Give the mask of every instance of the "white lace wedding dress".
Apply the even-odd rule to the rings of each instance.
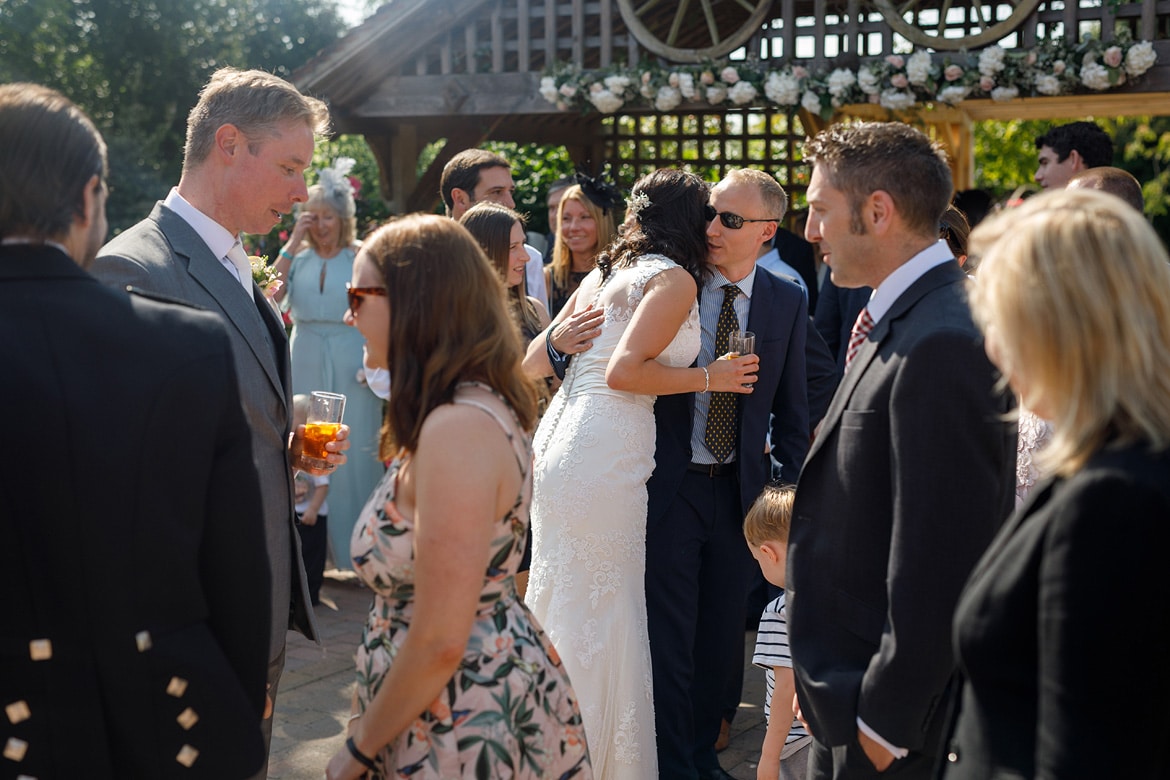
[[[648,280],[676,264],[660,255],[649,255],[616,272],[597,290],[598,270],[582,282],[581,292],[606,312],[602,332],[590,350],[573,357],[562,386],[553,399],[535,435],[534,495],[531,512],[534,546],[526,601],[554,644],[577,693],[595,776],[607,780],[641,780],[658,777],[644,581],[647,501],[646,483],[654,467],[655,434],[654,397],[611,390],[605,380],[606,366],[642,297]],[[700,332],[697,303],[683,326],[657,360],[673,367],[689,367],[699,352]]]

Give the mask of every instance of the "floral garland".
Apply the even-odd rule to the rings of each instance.
[[[770,104],[790,109],[801,107],[828,120],[839,106],[869,102],[897,112],[925,103],[956,104],[963,100],[983,97],[1002,102],[1018,97],[1066,95],[1086,91],[1103,91],[1139,79],[1158,59],[1150,41],[1134,42],[1125,27],[1118,30],[1118,37],[1107,44],[1090,35],[1075,45],[1059,39],[1046,40],[1030,51],[1008,51],[997,45],[985,48],[976,55],[964,52],[938,60],[926,49],[907,54],[893,54],[861,65],[858,69],[839,68],[817,72],[789,63],[775,70],[759,60],[664,68],[653,63],[633,68],[619,66],[587,72],[564,62],[547,71],[540,83],[540,95],[560,109],[614,113],[628,103],[649,106],[660,112],[671,112],[685,101],[746,107]]]

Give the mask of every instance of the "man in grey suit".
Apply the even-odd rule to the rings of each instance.
[[[966,278],[937,229],[953,188],[944,154],[921,132],[899,122],[830,127],[806,144],[805,157],[814,165],[808,191],[807,239],[819,243],[836,285],[875,289],[850,336],[844,375],[803,466],[797,490],[789,543],[787,608],[799,706],[814,738],[810,760],[810,778],[874,778],[884,771],[902,778],[928,778],[942,743],[948,684],[955,667],[950,639],[952,615],[960,588],[1014,502],[1015,426],[1004,421],[1012,400],[996,388],[997,377],[970,316],[964,293]]]
[[[259,475],[267,545],[272,573],[272,611],[268,679],[270,698],[274,701],[283,665],[286,632],[291,626],[312,639],[317,638],[296,531],[290,463],[298,463],[301,438],[292,436],[289,351],[282,323],[253,280],[248,259],[240,242],[240,232],[267,233],[295,204],[308,198],[303,173],[312,160],[316,136],[328,130],[328,110],[321,101],[301,95],[291,84],[264,72],[226,68],[215,72],[189,115],[182,180],[145,220],[130,228],[101,249],[91,271],[108,284],[134,287],[178,299],[220,314],[228,326],[246,419],[250,428],[254,463]],[[344,462],[343,450],[349,446],[342,435],[328,458],[334,466]],[[266,738],[270,736],[271,718],[265,720]]]

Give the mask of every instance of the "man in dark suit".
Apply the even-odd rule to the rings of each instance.
[[[660,777],[667,778],[727,778],[714,753],[726,678],[741,664],[747,592],[755,568],[742,534],[743,515],[768,480],[780,475],[793,481],[808,447],[809,431],[805,365],[807,306],[801,287],[755,266],[761,244],[771,238],[787,207],[784,191],[769,175],[746,169],[731,172],[712,191],[708,239],[711,276],[700,288],[701,347],[697,365],[704,366],[727,352],[727,327],[754,332],[759,368],[752,393],[724,399],[712,393],[667,395],[656,400],[656,467],[649,481],[646,583]],[[729,423],[727,430],[717,429],[719,418]]]
[[[31,84],[0,85],[0,403],[5,411],[5,435],[21,457],[0,474],[0,593],[4,593],[5,617],[0,626],[1,775],[48,778],[244,778],[262,767],[265,751],[261,732],[268,653],[267,633],[255,628],[270,621],[269,570],[260,511],[260,490],[237,388],[228,334],[214,315],[109,289],[84,271],[105,239],[106,149],[90,119],[59,93]]]
[[[315,639],[315,627],[295,525],[291,463],[298,463],[300,438],[292,437],[289,350],[283,324],[251,277],[250,264],[240,242],[241,232],[266,233],[297,203],[308,198],[303,173],[312,160],[316,136],[328,129],[328,114],[323,102],[301,95],[291,84],[264,72],[223,69],[214,73],[189,116],[183,171],[180,182],[146,219],[122,233],[100,251],[92,270],[103,281],[120,287],[130,285],[186,301],[222,315],[231,338],[242,401],[252,439],[252,450],[261,485],[266,534],[272,573],[272,621],[269,631],[269,690],[274,701],[283,664],[286,633],[290,626]],[[328,445],[332,464],[341,465],[347,440]]]
[[[951,194],[951,176],[943,153],[919,131],[897,122],[830,127],[805,146],[814,167],[808,192],[810,208],[806,237],[819,244],[837,286],[875,289],[851,337],[845,373],[806,460],[797,489],[789,546],[787,609],[799,707],[812,733],[811,778],[873,778],[886,769],[900,777],[927,778],[940,747],[948,683],[954,669],[949,630],[955,602],[967,575],[1014,504],[1015,426],[1004,421],[1012,400],[996,389],[996,377],[969,313],[964,292],[966,277],[937,231]]]

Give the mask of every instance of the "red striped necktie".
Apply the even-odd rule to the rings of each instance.
[[[851,363],[872,330],[875,324],[866,306],[860,312],[852,328],[846,354],[845,369],[847,371]]]

